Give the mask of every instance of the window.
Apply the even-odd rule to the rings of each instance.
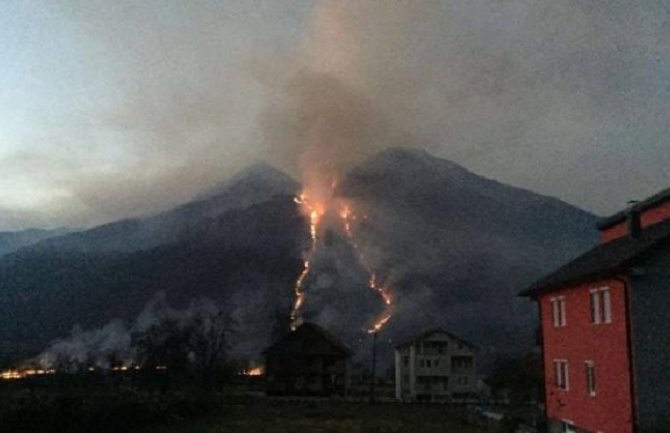
[[[566,326],[566,305],[564,295],[559,297],[551,298],[553,324],[554,327],[562,327]]]
[[[595,369],[593,361],[585,361],[586,382],[587,386],[586,385],[588,395],[595,398],[596,392],[596,384]]]
[[[439,359],[436,359],[434,362],[434,366],[437,367],[439,367]]]
[[[599,324],[603,323],[608,324],[612,322],[611,296],[609,287],[597,289],[590,290],[591,312],[592,324]]]
[[[557,388],[564,390],[569,390],[569,377],[568,364],[567,360],[554,360],[555,374],[555,384]]]
[[[404,356],[403,359],[403,364],[406,368],[409,364],[409,358],[408,356]]]
[[[574,422],[570,420],[562,420],[562,424],[563,430],[562,428],[563,433],[576,433],[576,431],[574,427]]]
[[[429,369],[431,366],[431,360],[426,360],[426,365]]]
[[[419,366],[422,367],[426,366],[425,365],[425,362],[422,358],[419,362]]]
[[[611,301],[611,297],[609,287],[601,291],[603,303],[603,318],[605,323],[612,323]]]
[[[451,360],[452,370],[453,373],[468,372],[474,368],[474,361],[473,357],[469,356],[453,356]]]

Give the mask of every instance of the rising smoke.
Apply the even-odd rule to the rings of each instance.
[[[42,22],[60,44],[73,47],[71,55],[57,58],[65,71],[58,85],[62,105],[73,108],[60,119],[34,119],[31,135],[22,138],[20,152],[3,155],[0,169],[16,183],[37,190],[32,197],[51,197],[22,207],[34,212],[0,221],[0,225],[40,224],[89,225],[158,210],[185,201],[253,160],[264,158],[299,177],[309,177],[313,167],[336,174],[380,147],[397,146],[424,147],[495,178],[530,187],[603,212],[618,208],[623,199],[638,196],[668,183],[662,162],[668,123],[660,121],[668,110],[666,52],[668,8],[656,1],[637,9],[622,1],[580,4],[567,0],[549,1],[352,1],[281,2],[260,0],[252,2],[193,3],[72,1],[46,9],[64,22]],[[626,186],[631,191],[604,188],[623,172],[631,174]],[[55,72],[37,61],[33,71],[48,84]],[[63,47],[55,46],[49,53],[61,53]],[[586,191],[606,191],[595,196]]]
[[[187,309],[179,310],[170,307],[164,293],[158,293],[146,306],[136,319],[129,324],[117,318],[99,329],[82,330],[80,326],[75,326],[69,337],[57,340],[30,362],[38,364],[42,369],[56,369],[60,371],[75,372],[88,368],[97,368],[106,370],[116,367],[142,366],[146,364],[167,363],[176,359],[175,352],[183,353],[183,358],[195,363],[202,362],[201,357],[213,355],[205,352],[214,348],[221,351],[216,356],[228,355],[229,344],[234,334],[233,322],[214,302],[204,299],[195,299]]]

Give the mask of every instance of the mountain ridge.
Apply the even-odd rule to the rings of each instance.
[[[76,322],[87,327],[101,326],[115,317],[130,320],[157,291],[163,291],[180,307],[196,296],[206,296],[221,304],[241,323],[243,329],[234,350],[240,356],[254,357],[270,342],[272,328],[278,314],[288,314],[292,300],[292,283],[301,270],[302,254],[309,243],[308,223],[292,199],[300,186],[294,181],[273,182],[283,172],[258,164],[196,200],[147,218],[121,221],[36,244],[0,258],[0,342],[0,359],[19,353],[27,356],[68,331]],[[370,216],[355,225],[356,240],[380,278],[389,284],[397,301],[393,319],[388,323],[381,354],[397,342],[431,327],[442,326],[490,351],[521,350],[531,345],[537,318],[531,305],[515,296],[519,287],[580,252],[596,241],[595,216],[558,200],[480,177],[455,163],[421,152],[392,149],[376,155],[345,174],[336,192],[362,214]],[[335,331],[358,352],[368,353],[360,329],[366,320],[379,313],[380,303],[366,286],[367,279],[343,233],[333,233],[333,241],[324,247],[326,261],[306,287],[305,317]]]

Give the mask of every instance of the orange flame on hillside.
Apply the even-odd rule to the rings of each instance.
[[[304,192],[294,199],[295,203],[299,204],[302,208],[303,213],[309,217],[309,229],[311,242],[310,247],[305,256],[302,270],[295,281],[293,289],[294,299],[292,310],[290,316],[290,324],[291,330],[295,330],[300,323],[300,310],[305,301],[304,285],[307,278],[310,274],[314,257],[317,251],[320,231],[320,224],[327,211],[333,208],[332,203],[336,201],[331,196],[320,200],[314,200],[312,196]],[[349,243],[356,254],[358,262],[368,275],[368,287],[377,293],[387,307],[383,316],[374,323],[368,332],[378,332],[391,319],[390,309],[393,304],[393,299],[389,288],[380,283],[377,275],[370,265],[367,258],[356,241],[354,231],[354,224],[361,219],[367,219],[367,214],[361,218],[355,214],[348,204],[340,202],[338,213],[344,232]],[[336,186],[335,180],[330,184],[333,191]]]
[[[300,204],[307,215],[308,213],[310,224],[310,232],[311,244],[303,264],[303,269],[296,280],[293,288],[294,296],[294,301],[292,310],[290,316],[290,326],[291,330],[295,330],[299,324],[300,318],[300,309],[304,303],[305,294],[304,293],[304,283],[311,270],[311,263],[316,252],[318,239],[319,223],[325,212],[325,206],[311,203],[306,193],[302,193],[299,197],[294,198],[295,203]]]
[[[356,241],[354,236],[353,225],[358,218],[349,205],[345,203],[341,206],[339,214],[342,221],[344,230],[349,240],[350,244],[357,254],[359,263],[369,275],[368,286],[379,295],[387,307],[387,311],[382,318],[376,321],[373,325],[367,332],[372,333],[378,332],[390,320],[392,315],[388,310],[393,305],[393,300],[389,288],[379,283],[377,276],[369,264],[368,260]],[[362,218],[367,220],[367,215]]]

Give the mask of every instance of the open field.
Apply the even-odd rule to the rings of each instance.
[[[82,378],[64,375],[58,375],[50,378],[0,383],[0,430],[27,433],[254,433],[444,433],[500,433],[512,431],[506,423],[484,420],[474,409],[463,406],[430,404],[398,404],[389,399],[371,405],[361,396],[354,401],[341,399],[265,397],[259,380],[250,380],[226,386],[225,390],[207,391],[195,386],[171,386],[163,382],[143,382],[128,375],[92,377]],[[509,408],[493,410],[529,419],[533,410],[528,407],[518,407],[518,413]],[[382,386],[379,398],[387,394]]]
[[[187,421],[169,426],[155,426],[142,431],[142,433],[253,433],[386,433],[481,433],[501,431],[501,425],[485,425],[475,421],[475,417],[465,409],[455,407],[388,404],[381,404],[318,402],[311,403],[279,402],[264,400],[235,405],[227,405],[221,408],[220,412],[192,421]]]

